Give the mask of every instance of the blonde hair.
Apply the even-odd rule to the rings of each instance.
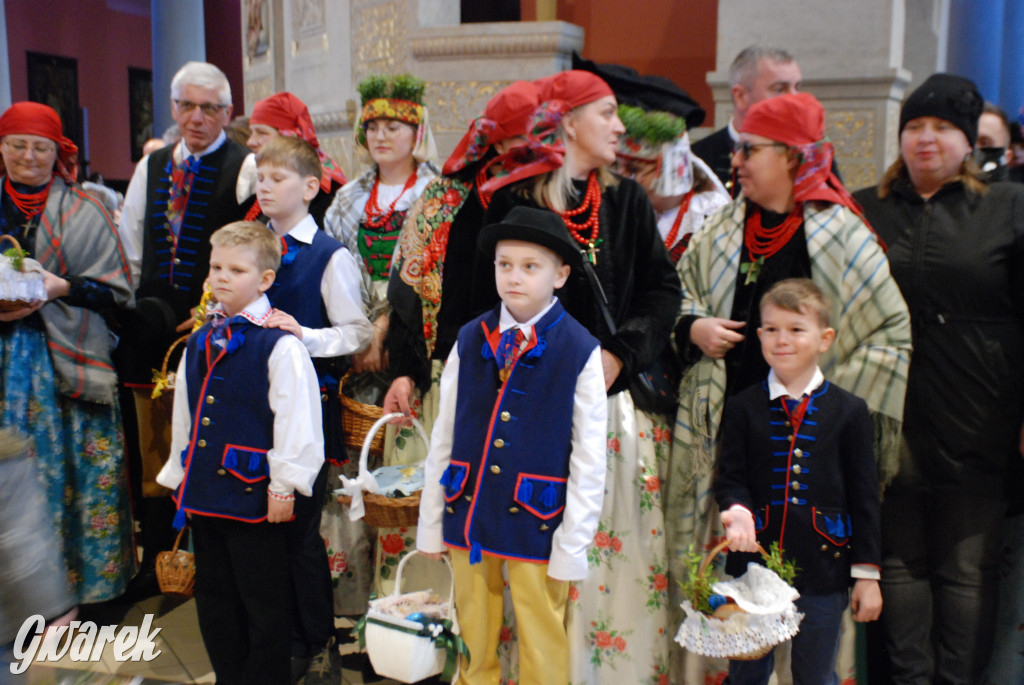
[[[281,257],[281,240],[273,231],[263,224],[253,221],[237,221],[228,224],[214,232],[210,238],[210,245],[218,247],[245,247],[251,249],[257,266],[261,271],[269,269],[276,273],[280,265]]]
[[[951,178],[946,182],[962,181],[967,189],[978,195],[985,195],[988,191],[988,186],[981,178],[981,170],[974,158],[969,156],[962,165],[960,173]],[[885,172],[878,186],[877,194],[880,199],[884,199],[888,197],[895,182],[901,178],[909,179],[909,172],[901,155],[895,160]]]
[[[831,324],[831,309],[829,301],[823,292],[810,278],[789,278],[776,283],[762,296],[760,303],[760,311],[769,305],[783,310],[799,314],[809,313],[816,316],[822,328],[828,328]]]
[[[314,148],[307,142],[300,138],[288,136],[276,136],[265,144],[255,158],[257,168],[264,166],[270,166],[287,169],[297,173],[301,178],[315,177],[319,183],[322,178],[322,165]]]
[[[555,169],[535,177],[526,191],[538,205],[549,208],[557,212],[565,212],[569,207],[569,203],[576,198],[577,193],[573,185],[573,179],[568,169],[568,165],[564,159],[562,165]],[[617,185],[619,180],[607,167],[598,167],[597,172],[597,178],[601,193],[608,187]],[[557,133],[568,150],[568,140],[564,128],[560,125]],[[572,116],[571,112],[566,116]]]

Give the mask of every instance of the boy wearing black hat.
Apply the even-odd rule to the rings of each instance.
[[[472,660],[463,664],[459,682],[497,684],[501,678],[497,650],[502,624],[502,565],[507,563],[510,589],[519,632],[520,683],[564,685],[569,679],[568,644],[564,621],[570,581],[586,577],[587,550],[597,530],[604,492],[606,397],[599,342],[565,311],[553,292],[564,285],[574,264],[580,265],[580,252],[558,215],[544,210],[518,206],[500,223],[483,228],[479,240],[480,249],[495,256],[495,277],[502,304],[461,328],[441,379],[441,404],[427,459],[417,538],[417,548],[435,559],[448,548],[455,575],[455,597],[461,631]]]

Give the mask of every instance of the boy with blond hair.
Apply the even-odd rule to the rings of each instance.
[[[157,477],[159,483],[173,490],[178,512],[174,524],[180,529],[191,518],[197,568],[195,594],[201,634],[219,683],[280,684],[289,680],[288,641],[281,636],[281,627],[291,625],[291,596],[279,590],[289,582],[288,550],[285,527],[276,524],[291,520],[296,492],[310,496],[312,485],[323,464],[323,440],[319,417],[319,394],[312,362],[301,342],[285,330],[265,327],[272,311],[265,293],[271,286],[280,260],[280,242],[262,224],[236,221],[212,234],[208,283],[217,302],[206,324],[190,337],[178,369],[174,401],[171,456]]]
[[[825,380],[817,362],[836,337],[830,325],[830,307],[822,291],[809,279],[786,279],[772,286],[760,300],[761,324],[757,331],[765,358],[771,370],[765,382],[749,387],[727,402],[723,419],[721,452],[714,487],[727,537],[734,552],[753,552],[777,542],[785,559],[795,561],[798,570],[793,584],[801,595],[795,605],[805,616],[793,641],[792,664],[794,684],[838,684],[835,668],[842,614],[849,602],[855,621],[876,621],[881,613],[880,570],[879,488],[873,452],[872,423],[865,401]],[[729,681],[735,685],[766,685],[775,665],[773,653],[752,661],[730,661]],[[725,570],[735,576],[743,573],[749,561],[761,561],[759,556],[730,553]]]

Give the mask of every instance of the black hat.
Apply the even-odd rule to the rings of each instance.
[[[918,117],[931,116],[949,121],[964,132],[971,147],[975,146],[978,130],[978,122],[983,110],[984,103],[974,82],[964,77],[943,73],[937,73],[932,75],[906,99],[901,110],[899,128],[900,134],[909,121]]]
[[[583,58],[574,51],[572,59],[572,68],[591,72],[602,78],[612,89],[619,103],[642,108],[646,111],[656,110],[669,112],[685,120],[688,130],[701,125],[705,118],[705,111],[692,97],[668,78],[655,75],[642,75],[632,68],[614,64],[599,64]]]
[[[485,253],[493,257],[497,243],[502,240],[516,240],[538,244],[555,252],[570,266],[579,266],[581,257],[580,245],[574,241],[561,217],[553,211],[521,206],[515,206],[500,223],[490,224],[482,229],[478,238],[478,248]]]

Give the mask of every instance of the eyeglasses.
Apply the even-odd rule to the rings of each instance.
[[[174,100],[175,105],[182,114],[191,114],[197,107],[201,110],[203,115],[207,117],[213,117],[228,106],[227,104],[211,103],[196,103],[186,100]]]
[[[734,144],[733,149],[733,155],[741,154],[745,157],[749,158],[752,153],[766,147],[777,147],[788,148],[786,144],[777,142],[765,143],[752,143],[748,141],[739,141]]]
[[[19,140],[11,141],[4,140],[3,143],[14,153],[19,156],[23,156],[30,148],[36,157],[42,157],[56,152],[56,146],[48,145],[44,143],[28,144],[27,142]]]
[[[379,133],[383,135],[387,138],[393,138],[400,134],[407,125],[393,120],[382,121],[376,120],[371,120],[365,124],[364,133],[368,138],[375,134]]]

